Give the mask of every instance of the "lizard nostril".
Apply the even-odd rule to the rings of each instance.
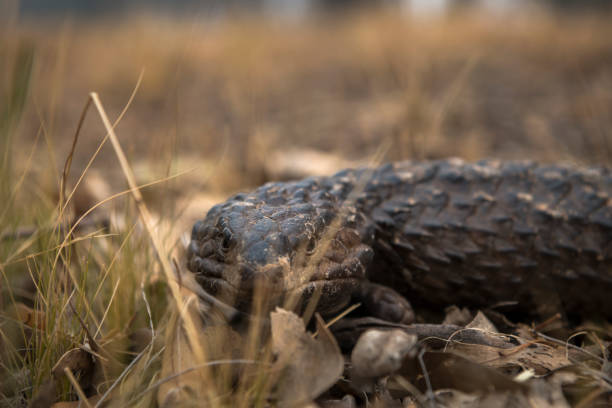
[[[314,238],[310,238],[306,247],[306,254],[310,256],[311,255],[315,252],[317,242],[315,238],[313,237]]]

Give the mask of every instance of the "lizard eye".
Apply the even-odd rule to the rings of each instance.
[[[233,242],[232,240],[233,236],[231,232],[228,228],[224,228],[222,234],[223,232],[223,239],[221,245],[221,250],[225,252],[229,250]]]

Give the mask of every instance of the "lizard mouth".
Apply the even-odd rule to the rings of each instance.
[[[366,280],[366,270],[373,257],[373,248],[361,243],[359,234],[351,228],[341,228],[324,244],[316,244],[316,240],[302,240],[288,247],[276,246],[283,239],[262,241],[260,245],[254,244],[247,246],[234,244],[224,250],[216,251],[209,249],[218,244],[218,240],[209,238],[201,242],[191,242],[188,269],[196,273],[196,280],[211,294],[242,311],[249,312],[254,301],[262,301],[267,303],[266,309],[284,305],[306,305],[312,300],[317,302],[316,309],[319,313],[327,315],[343,309],[349,302],[360,281]]]
[[[271,293],[293,291],[308,287],[309,284],[319,282],[334,282],[349,279],[362,280],[366,278],[366,269],[373,255],[372,249],[365,245],[358,245],[349,249],[345,247],[343,253],[333,252],[325,256],[315,265],[313,259],[306,257],[299,261],[286,256],[278,259],[274,263],[263,265],[243,259],[239,257],[232,263],[210,257],[202,257],[195,253],[191,256],[188,267],[196,273],[196,279],[201,280],[203,284],[209,282],[207,286],[214,294],[218,292],[217,287],[228,286],[230,292],[244,293],[255,290],[257,286],[267,287]]]
[[[248,311],[253,310],[253,304],[257,302],[265,306],[264,310],[269,310],[277,306],[302,311],[312,302],[316,302],[316,310],[324,316],[331,315],[339,312],[348,305],[355,290],[363,280],[363,278],[351,277],[341,277],[329,279],[315,279],[294,287],[282,287],[278,285],[268,285],[264,282],[261,286],[237,287],[231,284],[226,279],[203,275],[197,275],[196,279],[205,290],[241,311]]]

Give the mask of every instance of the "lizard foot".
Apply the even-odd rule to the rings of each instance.
[[[401,295],[389,287],[369,282],[362,282],[353,295],[354,300],[361,303],[369,316],[396,323],[409,324],[414,322],[414,312],[409,302]]]

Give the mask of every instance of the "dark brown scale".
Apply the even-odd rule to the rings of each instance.
[[[188,265],[205,288],[221,296],[248,298],[251,286],[243,279],[260,279],[281,297],[292,291],[312,293],[316,285],[322,285],[321,309],[326,312],[342,308],[351,296],[339,296],[345,291],[353,291],[367,280],[393,288],[417,305],[444,306],[451,304],[485,306],[504,301],[516,301],[521,310],[533,313],[546,313],[552,305],[560,305],[568,315],[599,314],[612,319],[612,176],[607,168],[584,168],[560,165],[541,165],[531,162],[482,161],[471,165],[457,159],[426,162],[404,162],[384,165],[376,169],[345,170],[331,177],[312,178],[292,183],[270,183],[250,193],[237,195],[212,209],[204,220],[194,225]],[[318,244],[330,239],[326,255],[312,268]],[[301,277],[280,283],[279,276]],[[314,275],[306,276],[304,271],[314,269]]]

